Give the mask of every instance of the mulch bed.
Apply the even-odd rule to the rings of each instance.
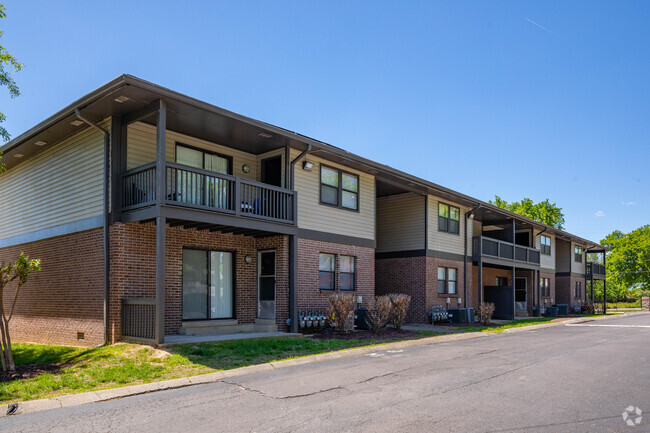
[[[45,365],[34,365],[20,366],[16,367],[16,371],[10,372],[4,372],[0,371],[0,383],[10,382],[15,380],[19,380],[33,378],[45,373],[56,373],[64,367],[59,364],[47,364]]]
[[[326,329],[318,333],[311,336],[311,338],[318,339],[331,339],[354,340],[375,340],[406,339],[421,338],[422,335],[412,331],[406,330],[397,330],[393,328],[385,328],[377,333],[367,330],[355,330],[343,335],[331,329]]]

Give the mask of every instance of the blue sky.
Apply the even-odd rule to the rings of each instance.
[[[23,95],[11,100],[5,90],[0,90],[0,105],[8,118],[4,125],[14,137],[78,98],[122,73],[129,73],[239,113],[302,133],[486,201],[497,194],[508,200],[549,198],[564,209],[569,232],[597,241],[616,228],[627,232],[649,222],[650,102],[650,4],[644,2],[548,1],[313,2],[111,1],[94,8],[86,1],[4,1],[9,17],[0,23],[3,44],[27,66],[16,77]]]

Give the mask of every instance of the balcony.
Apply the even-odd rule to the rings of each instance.
[[[604,280],[606,277],[606,269],[605,265],[600,264],[592,262],[586,262],[586,274],[587,278],[590,278]]]
[[[508,242],[482,236],[475,236],[473,239],[473,260],[477,261],[480,257],[485,258],[489,258],[522,263],[539,266],[540,262],[540,250],[518,245]]]
[[[166,195],[162,204],[169,206],[174,206],[214,212],[233,216],[256,219],[268,222],[296,225],[296,192],[294,191],[229,175],[191,167],[175,163],[167,162],[165,166]],[[156,163],[150,163],[124,173],[122,177],[122,211],[126,212],[156,204]]]

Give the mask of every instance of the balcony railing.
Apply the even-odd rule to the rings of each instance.
[[[480,256],[497,258],[501,259],[538,265],[540,264],[540,251],[537,249],[530,248],[482,236],[475,236],[473,239],[473,259],[477,261]]]
[[[194,168],[179,164],[167,162],[165,168],[166,195],[164,203],[170,205],[177,205],[227,214],[254,218],[268,221],[293,224],[296,219],[296,195],[295,191],[212,171]],[[123,174],[122,210],[129,210],[154,204],[156,200],[156,165],[152,163],[137,168]]]
[[[606,275],[606,270],[605,265],[600,264],[591,262],[587,262],[586,265],[586,273],[587,277],[603,277],[603,279]]]

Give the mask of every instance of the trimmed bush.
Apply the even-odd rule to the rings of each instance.
[[[388,295],[391,302],[391,317],[390,321],[397,330],[400,330],[403,324],[407,314],[411,299],[411,296],[409,295],[397,293],[393,293]]]
[[[392,303],[388,296],[375,296],[374,308],[368,311],[367,322],[373,332],[377,332],[386,326],[391,321]]]
[[[346,333],[354,328],[354,309],[356,301],[356,296],[352,293],[337,293],[330,296],[329,301],[328,315],[332,325],[338,333]]]
[[[479,316],[479,320],[482,325],[489,325],[492,319],[494,313],[495,307],[493,303],[483,303],[479,305],[478,310]]]

